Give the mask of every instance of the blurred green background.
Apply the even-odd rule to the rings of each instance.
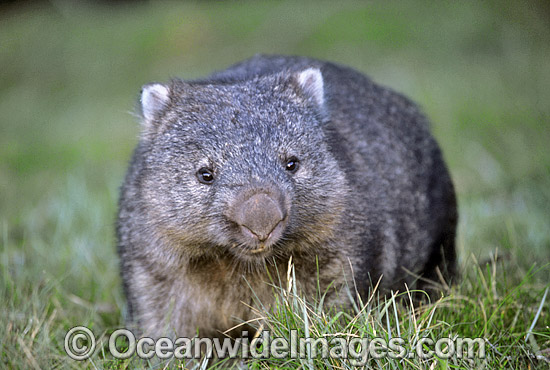
[[[373,2],[293,2],[287,1],[166,3],[162,2],[125,2],[116,4],[62,1],[2,4],[0,10],[0,263],[3,293],[0,314],[15,326],[2,329],[5,335],[26,323],[30,314],[47,306],[50,313],[56,309],[72,318],[62,325],[86,324],[78,319],[92,312],[90,322],[100,326],[119,324],[124,305],[120,285],[114,239],[114,223],[118,190],[140,129],[133,113],[141,85],[154,81],[167,81],[170,77],[196,78],[258,53],[300,54],[346,64],[370,75],[376,81],[412,97],[431,118],[433,131],[443,150],[458,191],[460,210],[459,250],[462,267],[476,260],[484,260],[496,252],[510,262],[510,269],[521,274],[535,264],[544,270],[536,276],[543,285],[550,279],[550,237],[550,8],[547,1]]]

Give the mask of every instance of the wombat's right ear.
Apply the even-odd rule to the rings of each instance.
[[[155,83],[145,85],[142,87],[140,100],[141,104],[141,110],[144,121],[145,124],[149,123],[155,119],[160,111],[166,107],[170,99],[170,92],[168,87],[162,84]]]

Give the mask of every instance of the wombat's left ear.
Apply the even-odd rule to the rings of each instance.
[[[158,83],[143,85],[140,99],[141,105],[141,109],[142,115],[146,124],[147,124],[154,120],[157,116],[159,112],[167,106],[170,99],[170,92],[168,87],[162,84]]]
[[[299,86],[305,95],[310,98],[321,107],[324,105],[324,86],[323,77],[321,71],[317,68],[309,68],[302,71],[295,73],[294,77]]]

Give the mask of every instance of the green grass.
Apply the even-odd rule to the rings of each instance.
[[[482,337],[487,340],[486,359],[477,359],[472,363],[456,359],[407,360],[371,359],[368,366],[384,368],[547,368],[550,355],[550,295],[543,303],[543,295],[550,285],[550,15],[544,2],[381,2],[367,3],[222,2],[130,4],[113,8],[58,1],[49,4],[0,9],[0,368],[123,368],[137,364],[98,353],[85,363],[71,360],[63,350],[64,334],[73,326],[86,325],[99,337],[124,326],[124,302],[118,272],[113,230],[118,189],[140,128],[131,113],[141,84],[177,76],[193,79],[259,52],[307,55],[348,64],[416,100],[433,121],[433,131],[444,152],[458,191],[460,214],[458,246],[463,279],[438,302],[418,308],[415,314],[406,299],[372,300],[362,312],[323,313],[312,303],[281,290],[279,308],[268,316],[266,324],[274,333],[285,337],[291,327],[314,337],[338,333],[366,338],[402,336],[412,343],[416,337]],[[308,358],[252,362],[251,367],[318,368],[350,368],[351,363]],[[143,367],[160,367],[164,364],[142,363]]]

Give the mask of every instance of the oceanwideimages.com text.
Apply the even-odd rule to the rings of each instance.
[[[290,330],[288,337],[274,337],[270,331],[263,331],[252,340],[248,338],[248,332],[243,331],[242,338],[188,338],[182,337],[174,339],[166,337],[155,339],[148,337],[137,338],[132,331],[125,329],[118,329],[109,336],[108,350],[114,358],[125,359],[135,356],[146,360],[155,357],[161,359],[193,359],[212,358],[257,359],[268,358],[317,359],[348,359],[353,365],[362,366],[370,359],[390,358],[394,359],[413,358],[428,359],[436,357],[447,360],[452,357],[470,359],[485,357],[485,341],[481,338],[441,338],[436,340],[429,337],[419,337],[412,344],[401,338],[365,338],[337,335],[315,338],[301,336],[297,330]],[[66,334],[64,344],[66,353],[74,360],[83,360],[90,358],[96,349],[96,339],[92,331],[87,327],[79,326],[73,328]]]

